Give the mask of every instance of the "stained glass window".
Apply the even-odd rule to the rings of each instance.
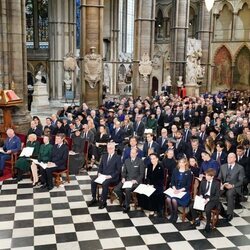
[[[33,38],[34,30],[33,13],[33,5],[32,0],[27,0],[26,3],[26,36],[27,46],[28,48],[32,48],[34,47]]]

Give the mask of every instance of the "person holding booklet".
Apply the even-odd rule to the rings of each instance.
[[[138,149],[136,147],[131,149],[130,154],[130,158],[126,159],[124,164],[123,166],[122,175],[122,179],[120,183],[115,187],[114,192],[118,197],[120,201],[124,201],[124,206],[123,212],[125,213],[129,212],[130,208],[130,206],[131,194],[136,187],[140,184],[141,184],[145,173],[145,167],[143,162],[138,156],[137,158],[138,153]],[[125,198],[124,196],[125,193]]]
[[[211,218],[211,210],[220,206],[220,200],[219,202],[220,192],[220,183],[219,181],[214,179],[214,178],[216,174],[216,170],[212,168],[209,168],[209,169],[205,171],[205,177],[201,182],[199,190],[199,195],[202,199],[201,198],[201,203],[203,203],[204,209],[203,209],[202,205],[200,208],[196,203],[197,195],[195,198],[195,202],[190,205],[190,210],[192,217],[192,223],[195,227],[200,225],[200,223],[199,219],[197,219],[198,215],[197,210],[205,211],[206,215],[206,220],[207,218],[205,229],[206,232],[210,232],[211,228],[210,226]]]
[[[171,181],[171,186],[173,190],[173,193],[177,195],[181,193],[181,192],[185,192],[185,194],[181,197],[183,198],[178,198],[173,195],[172,196],[168,195],[167,196],[167,202],[170,213],[170,218],[169,220],[174,223],[177,221],[178,216],[177,211],[178,213],[178,206],[186,206],[189,204],[190,200],[190,189],[192,182],[192,174],[190,170],[189,169],[189,164],[187,159],[186,158],[182,158],[178,161],[177,166],[177,168],[173,170]]]
[[[7,136],[7,137],[2,148],[0,148],[0,177],[3,176],[4,167],[5,165],[5,161],[10,159],[11,157],[11,153],[13,153],[17,152],[21,150],[21,141],[19,137],[15,135],[15,133],[13,129],[12,128],[8,128],[6,132]]]
[[[151,164],[148,166],[146,179],[145,182],[146,184],[151,185],[156,189],[149,197],[143,194],[138,194],[138,203],[141,208],[144,209],[151,211],[150,215],[155,215],[155,211],[159,217],[163,217],[164,193],[163,195],[164,187],[164,170],[163,166],[159,163],[159,158],[157,154],[153,152],[150,156]]]
[[[89,206],[95,205],[97,202],[96,197],[97,185],[100,184],[102,185],[102,189],[101,200],[99,205],[99,209],[104,209],[107,205],[106,201],[108,196],[108,187],[113,184],[115,184],[115,185],[119,182],[120,178],[121,168],[122,164],[121,161],[121,157],[115,153],[115,143],[108,143],[107,146],[107,152],[109,153],[102,156],[98,171],[98,177],[94,179],[92,179],[91,184],[91,191],[93,199],[90,201]]]
[[[60,133],[55,136],[55,145],[53,145],[51,159],[46,165],[46,168],[41,168],[41,183],[43,184],[41,188],[43,189],[47,188],[49,190],[53,189],[54,185],[53,184],[53,178],[52,174],[54,171],[66,169],[69,151],[68,146],[65,142],[65,134],[61,133]]]
[[[28,137],[27,141],[26,146],[21,153],[19,157],[16,162],[15,167],[17,172],[17,176],[16,180],[18,181],[22,180],[22,177],[23,173],[28,172],[30,169],[31,163],[31,158],[37,158],[38,156],[40,145],[39,141],[37,141],[37,135],[35,134],[29,134]]]
[[[48,163],[51,159],[52,151],[52,147],[54,147],[50,144],[50,140],[49,136],[45,135],[43,137],[43,143],[45,143],[41,145],[39,150],[38,159],[37,157],[38,164],[35,164],[34,160],[33,162],[32,160],[31,167],[32,174],[33,180],[33,186],[35,186],[37,185],[39,180],[38,175],[38,171],[39,163]]]

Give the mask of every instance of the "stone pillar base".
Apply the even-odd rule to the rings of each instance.
[[[200,86],[196,84],[187,84],[189,85],[185,85],[186,91],[186,95],[189,96],[195,96],[195,97],[200,95]]]
[[[38,112],[46,110],[49,110],[49,104],[48,97],[47,86],[48,85],[40,83],[42,84],[35,84],[34,87],[33,99],[32,106],[32,112]]]

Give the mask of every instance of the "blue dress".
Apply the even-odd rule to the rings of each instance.
[[[177,202],[179,206],[187,206],[189,204],[190,198],[190,191],[188,190],[184,196],[180,199],[181,198],[176,198]],[[178,172],[177,184],[176,189],[180,189],[183,188],[182,181],[183,183],[183,179],[185,172],[179,172],[178,170],[179,174]]]
[[[190,201],[190,189],[192,181],[192,175],[190,170],[184,171],[186,172],[180,172],[176,167],[173,171],[172,177],[171,180],[171,184],[172,188],[174,185],[177,190],[184,188],[186,193],[181,199],[179,198],[174,197],[174,199],[176,199],[179,206],[188,206],[188,205]]]

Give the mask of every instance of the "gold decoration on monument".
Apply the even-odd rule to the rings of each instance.
[[[12,109],[17,106],[21,105],[23,103],[22,99],[17,96],[14,90],[15,90],[15,85],[13,81],[12,81],[10,90],[0,90],[0,107],[3,111],[3,124],[0,124],[0,132],[5,132],[7,128],[14,127],[14,126],[12,122]]]
[[[67,53],[64,59],[64,70],[67,71],[75,71],[76,67],[77,67],[77,63],[76,58],[73,54],[74,53],[69,52],[68,55]]]
[[[139,63],[139,73],[143,76],[143,80],[146,81],[147,81],[148,75],[150,75],[152,71],[152,61],[151,61],[149,56],[147,52],[144,52],[143,57],[142,55],[142,59]]]
[[[84,58],[84,69],[85,79],[89,84],[90,88],[94,89],[95,88],[97,83],[101,81],[102,73],[102,56],[98,54],[95,53],[95,47],[91,47],[90,50],[90,54],[85,55]]]

